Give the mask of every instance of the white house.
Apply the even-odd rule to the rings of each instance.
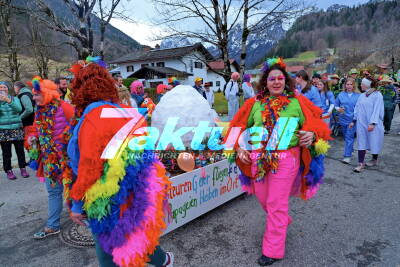
[[[167,84],[170,77],[176,77],[182,84],[193,85],[195,77],[201,77],[205,81],[207,81],[207,67],[203,62],[215,60],[213,57],[201,43],[198,43],[193,45],[175,48],[165,49],[156,48],[152,50],[148,49],[140,51],[136,51],[111,62],[112,64],[116,64],[119,66],[121,75],[124,78],[132,77],[145,80],[145,87],[150,87],[154,88],[161,83]]]
[[[222,60],[218,60],[216,61],[210,62],[207,64],[211,67],[207,70],[207,79],[203,81],[207,82],[211,83],[211,84],[210,88],[215,91],[222,91],[224,88],[226,82],[225,81],[223,77],[215,72],[215,71],[220,72],[224,70],[225,64]],[[239,72],[240,67],[238,63],[234,59],[230,59],[230,64],[231,72]]]

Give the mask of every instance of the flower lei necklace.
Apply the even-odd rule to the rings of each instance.
[[[282,95],[278,96],[267,96],[261,99],[261,103],[265,105],[261,113],[264,127],[267,131],[267,138],[263,138],[262,147],[262,152],[266,152],[260,157],[258,157],[257,164],[257,175],[258,179],[263,179],[268,172],[271,171],[274,173],[277,171],[279,160],[279,153],[271,151],[266,146],[270,141],[272,137],[272,143],[277,145],[274,147],[278,147],[279,141],[279,137],[275,135],[277,135],[278,131],[274,130],[275,125],[279,118],[279,113],[283,110],[285,110],[290,101],[287,95]]]
[[[394,97],[396,94],[394,90],[392,88],[383,86],[379,86],[378,89],[382,94],[383,95],[389,95],[390,97]]]
[[[48,105],[39,108],[36,117],[36,122],[38,129],[39,137],[38,139],[40,152],[43,165],[43,169],[44,177],[50,179],[53,184],[57,181],[60,181],[62,172],[67,166],[67,157],[65,149],[59,149],[55,141],[53,136],[55,115],[57,111],[61,104],[60,100],[55,100]],[[65,136],[63,137],[67,139],[69,137]]]

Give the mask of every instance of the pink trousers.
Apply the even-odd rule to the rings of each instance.
[[[292,189],[293,184],[297,176],[300,164],[300,149],[296,147],[280,153],[280,157],[278,169],[276,173],[270,173],[260,182],[254,182],[254,192],[263,209],[267,212],[266,225],[263,240],[262,249],[263,255],[272,258],[280,259],[284,257],[285,251],[285,245],[287,229],[292,220],[288,213],[289,209],[289,199]]]

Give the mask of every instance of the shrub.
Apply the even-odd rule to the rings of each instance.
[[[128,88],[130,88],[131,83],[136,80],[138,79],[136,78],[125,78],[127,79],[123,79],[123,85],[127,87]]]

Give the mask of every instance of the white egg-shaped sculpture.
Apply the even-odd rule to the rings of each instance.
[[[160,132],[160,137],[161,137],[168,120],[172,121],[178,119],[174,130],[176,131],[184,127],[197,127],[201,121],[208,122],[208,127],[214,127],[217,114],[210,106],[205,98],[197,91],[193,87],[186,85],[178,85],[170,91],[165,94],[157,105],[152,115],[151,126],[157,128]],[[192,140],[194,135],[194,131],[190,131],[180,137],[185,147],[191,147]],[[204,135],[209,136],[210,132],[209,132]]]

